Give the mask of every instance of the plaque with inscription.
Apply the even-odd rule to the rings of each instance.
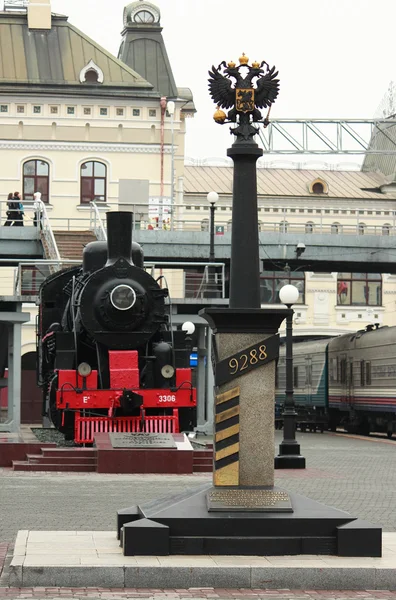
[[[178,449],[172,434],[164,433],[163,434],[157,433],[110,433],[109,435],[111,443],[114,448],[143,449]]]
[[[235,488],[212,488],[207,495],[207,504],[209,512],[215,511],[232,512],[293,512],[293,510],[289,494],[283,490],[271,489]]]

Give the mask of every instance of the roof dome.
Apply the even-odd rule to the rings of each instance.
[[[124,9],[124,13],[123,18],[125,27],[133,25],[148,25],[159,24],[160,20],[160,11],[157,6],[145,0],[138,0],[127,5]]]

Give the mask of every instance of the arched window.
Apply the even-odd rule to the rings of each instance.
[[[305,233],[310,234],[314,232],[314,223],[312,222],[307,222],[305,225]]]
[[[358,233],[359,235],[363,235],[365,234],[366,224],[364,223],[359,223],[358,228]]]
[[[94,161],[91,161],[81,164],[81,204],[87,204],[92,201],[101,202],[106,202],[107,198],[106,193],[106,180],[107,170],[106,166],[102,163]]]
[[[391,235],[390,234],[391,226],[389,223],[385,223],[382,227],[382,235],[387,236]]]
[[[312,192],[315,194],[323,194],[324,192],[324,186],[321,182],[317,182],[313,184],[312,188]]]
[[[85,82],[92,83],[98,83],[99,77],[99,75],[97,71],[93,69],[90,69],[86,72],[85,77]]]
[[[207,232],[208,230],[209,232],[209,219],[203,219],[201,222],[201,231]]]
[[[26,200],[33,201],[34,197],[33,196],[35,192],[41,192],[41,198],[43,202],[48,203],[49,201],[49,165],[47,162],[40,160],[31,160],[24,163],[23,168],[23,199]]]
[[[282,233],[287,233],[288,229],[289,222],[288,224],[288,222],[284,220],[279,225],[279,231]]]
[[[231,231],[232,229],[232,220],[229,220],[227,224],[227,231]]]
[[[260,220],[258,223],[258,231],[261,232],[262,230],[263,224]]]
[[[342,233],[342,227],[340,223],[336,222],[331,225],[331,234],[337,234]]]

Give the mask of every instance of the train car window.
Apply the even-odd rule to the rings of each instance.
[[[306,376],[305,381],[306,385],[312,385],[312,365],[308,363],[307,365],[306,363]]]
[[[298,372],[298,367],[294,367],[294,387],[298,387],[298,379],[299,381]]]
[[[362,361],[360,361],[360,384],[363,388],[365,385],[365,363],[362,359]]]
[[[332,357],[331,361],[330,376],[330,380],[333,382],[338,382],[338,362],[337,358]]]
[[[352,360],[349,364],[349,379],[350,385],[353,385],[354,383],[354,375],[353,366],[353,362]]]
[[[340,382],[342,383],[346,383],[346,372],[347,374],[346,367],[346,358],[341,358],[340,363]]]
[[[371,362],[366,362],[365,365],[365,379],[366,385],[371,385]]]

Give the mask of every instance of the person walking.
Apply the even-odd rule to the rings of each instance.
[[[34,218],[33,223],[35,227],[39,226],[41,230],[42,228],[42,215],[41,198],[42,194],[40,192],[36,192],[35,194],[34,192]]]
[[[16,213],[14,221],[14,226],[24,226],[24,220],[23,222],[24,214],[24,209],[21,198],[20,197],[20,193],[15,191],[13,201],[15,205],[15,213]]]
[[[4,224],[4,226],[12,226],[15,216],[13,212],[13,201],[12,203],[13,197],[13,193],[9,193],[8,195],[7,204],[7,212],[6,210],[7,219]]]

